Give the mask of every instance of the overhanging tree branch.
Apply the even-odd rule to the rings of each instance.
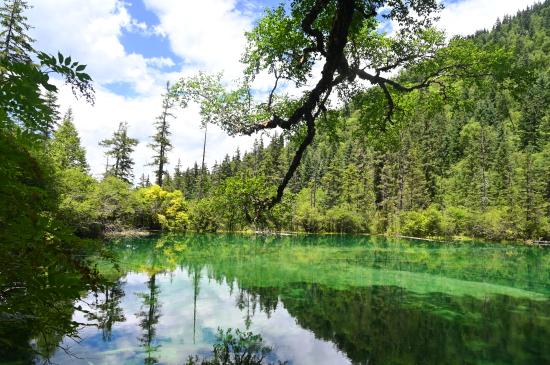
[[[246,82],[252,81],[259,72],[266,71],[275,75],[275,84],[268,94],[266,103],[251,103],[251,86],[245,83],[240,89],[227,92],[219,79],[214,84],[206,77],[199,81],[195,80],[185,85],[196,89],[190,93],[184,90],[183,94],[196,96],[197,101],[201,98],[200,85],[206,85],[207,99],[202,101],[201,112],[208,120],[220,126],[230,134],[250,135],[265,130],[280,128],[286,131],[296,131],[298,127],[306,125],[307,132],[277,190],[277,194],[266,205],[270,207],[281,201],[284,189],[297,169],[306,149],[311,143],[315,134],[315,122],[320,112],[326,110],[326,103],[333,89],[349,86],[355,88],[360,85],[356,80],[368,81],[372,85],[380,87],[387,102],[386,123],[390,121],[396,107],[393,92],[410,92],[436,85],[444,85],[446,79],[466,76],[470,67],[477,68],[476,75],[484,74],[476,63],[483,59],[472,52],[471,44],[463,49],[458,46],[442,52],[445,41],[443,33],[432,29],[432,22],[441,7],[435,0],[408,1],[404,0],[322,0],[302,1],[296,0],[291,5],[292,11],[288,15],[282,5],[273,11],[268,11],[252,32],[247,33],[249,44],[243,60],[249,65],[245,74]],[[310,75],[314,64],[322,65],[321,76],[311,89],[304,91],[300,99],[278,98],[276,94],[280,77],[301,87]],[[396,36],[379,33],[377,9],[383,9],[383,17],[397,22],[401,27]],[[381,74],[402,68],[407,67],[407,74],[396,78],[386,77]],[[302,54],[302,59],[297,63],[296,54]]]

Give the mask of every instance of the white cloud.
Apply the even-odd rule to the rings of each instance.
[[[146,6],[157,14],[160,20],[159,31],[166,35],[170,41],[173,52],[182,58],[190,66],[209,72],[218,72],[223,71],[229,79],[234,79],[240,76],[242,67],[239,61],[245,45],[244,31],[251,28],[253,19],[247,14],[237,9],[237,0],[203,0],[199,1],[191,0],[174,1],[170,0],[144,0]]]
[[[37,48],[54,54],[59,50],[88,65],[87,70],[98,84],[103,84],[117,82],[125,82],[131,84],[140,92],[147,92],[153,87],[159,75],[151,71],[147,66],[146,58],[138,54],[126,52],[119,38],[123,30],[136,24],[122,3],[116,0],[34,0],[34,6],[29,15],[30,22],[34,27],[34,37],[37,41]]]
[[[515,15],[518,10],[522,10],[533,4],[540,2],[537,0],[463,0],[450,3],[446,1],[445,8],[441,14],[441,18],[438,25],[442,28],[450,35],[469,35],[474,33],[478,30],[487,29],[491,29],[498,18],[502,19],[506,15]]]
[[[164,67],[170,67],[175,66],[175,65],[174,61],[170,58],[166,57],[153,57],[147,59],[147,64],[153,67],[161,68]]]

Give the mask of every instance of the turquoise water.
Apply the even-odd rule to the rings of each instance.
[[[544,248],[493,244],[446,244],[347,236],[292,236],[188,235],[118,240],[112,246],[120,262],[120,272],[105,264],[100,267],[112,281],[108,288],[83,296],[82,310],[73,314],[73,320],[100,326],[82,326],[78,342],[66,337],[61,343],[69,352],[57,350],[50,361],[61,364],[183,364],[189,355],[210,356],[218,329],[237,328],[259,334],[273,350],[267,359],[286,361],[293,364],[550,364],[550,251]]]

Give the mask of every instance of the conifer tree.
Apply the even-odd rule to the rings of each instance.
[[[177,190],[184,191],[185,186],[184,173],[182,170],[181,159],[178,159],[178,162],[174,170],[173,178],[172,182],[173,184],[173,188]]]
[[[26,33],[32,28],[27,22],[27,17],[22,13],[31,8],[25,0],[5,0],[3,5],[0,5],[0,59],[6,59],[13,62],[31,63],[30,54],[35,53],[32,44],[34,40]]]
[[[163,95],[162,112],[157,118],[155,124],[156,130],[156,134],[152,136],[153,142],[149,145],[155,153],[151,165],[156,167],[155,176],[156,174],[156,182],[159,186],[163,186],[163,177],[166,175],[165,166],[168,162],[167,153],[173,148],[169,138],[171,134],[169,130],[169,124],[168,119],[175,116],[170,112],[174,105],[174,101],[169,94],[170,86],[168,81],[166,87],[167,90],[165,95]]]
[[[45,95],[44,94],[45,103],[51,112],[51,117],[49,120],[45,120],[44,123],[42,133],[46,140],[50,139],[55,128],[59,122],[60,117],[59,112],[59,107],[57,101],[58,101],[57,94],[51,91],[47,91]],[[71,112],[71,118],[72,116],[72,110]]]
[[[129,125],[125,122],[121,122],[119,125],[118,130],[114,132],[113,137],[109,139],[102,140],[99,145],[108,149],[106,155],[111,157],[114,159],[114,163],[109,168],[107,173],[123,180],[131,184],[133,177],[133,168],[134,162],[131,156],[135,146],[138,144],[138,140],[129,137],[127,131]]]
[[[224,179],[231,177],[233,175],[230,158],[228,154],[227,153],[222,161],[220,168],[220,172],[223,180]]]
[[[142,173],[141,177],[140,177],[138,186],[141,188],[145,188],[147,186],[147,182],[146,177],[144,173]]]
[[[237,149],[234,156],[233,155],[232,164],[232,169],[234,173],[238,173],[240,169],[241,165],[241,155],[240,150],[238,147]]]
[[[50,147],[50,153],[55,163],[62,169],[76,168],[84,171],[88,171],[88,165],[86,159],[86,150],[81,146],[81,141],[73,121],[74,117],[73,116],[72,109],[69,108],[57,130],[53,134],[53,138]]]

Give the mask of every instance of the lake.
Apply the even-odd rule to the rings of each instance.
[[[105,264],[99,265],[113,283],[99,293],[84,294],[81,305],[85,312],[75,312],[73,319],[80,322],[99,323],[99,327],[85,325],[79,332],[80,341],[64,338],[63,344],[67,351],[57,350],[50,360],[58,364],[183,364],[190,355],[209,357],[219,329],[236,329],[261,335],[264,341],[272,350],[267,359],[271,362],[286,361],[290,364],[550,364],[550,250],[538,247],[474,243],[434,243],[362,236],[286,236],[209,235],[184,235],[118,240],[110,243],[119,260],[120,273]]]

